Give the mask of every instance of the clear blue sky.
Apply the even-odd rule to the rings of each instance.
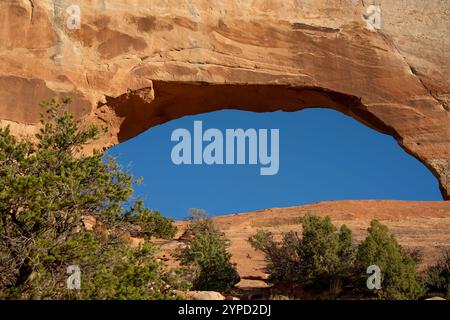
[[[271,113],[256,113],[228,110],[186,117],[155,127],[137,137],[110,149],[108,153],[113,155],[137,177],[144,177],[143,183],[137,187],[135,196],[143,199],[148,207],[176,219],[187,217],[189,208],[199,208],[207,210],[210,215],[229,214],[267,208],[293,206],[322,201],[349,199],[439,200],[441,197],[436,179],[421,163],[401,149],[393,138],[379,133],[336,111],[325,109],[310,109],[292,113],[279,112]],[[272,129],[277,127],[280,131],[280,172],[273,176],[260,176],[259,171],[260,165],[212,165],[174,165],[171,160],[171,151],[176,142],[170,141],[172,131],[178,128],[185,128],[193,132],[193,120],[202,120],[204,129],[216,128],[221,130],[239,128]]]

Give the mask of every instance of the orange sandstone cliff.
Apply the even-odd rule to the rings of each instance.
[[[63,0],[1,0],[0,5],[0,125],[10,125],[15,135],[31,135],[37,130],[40,101],[56,96],[74,97],[73,111],[87,123],[97,123],[110,127],[109,134],[94,147],[107,147],[129,139],[154,126],[183,116],[228,108],[262,112],[279,110],[292,111],[314,107],[326,107],[340,111],[379,131],[393,136],[404,150],[423,162],[437,178],[444,198],[450,200],[450,29],[450,2],[439,0],[301,0],[229,0],[75,0],[80,10],[80,29],[70,28],[68,8],[75,1]],[[381,8],[381,29],[369,28],[364,16],[372,2]]]

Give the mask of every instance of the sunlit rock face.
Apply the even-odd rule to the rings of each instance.
[[[73,111],[87,123],[97,123],[109,126],[109,133],[94,147],[107,147],[129,139],[153,126],[187,115],[229,108],[261,112],[278,110],[293,111],[308,107],[329,107],[340,111],[379,131],[392,135],[404,149],[422,161],[439,180],[444,198],[450,199],[450,65],[450,2],[446,0],[300,0],[78,0],[80,20],[71,0],[1,0],[0,5],[0,117],[2,126],[9,124],[16,135],[31,135],[36,131],[40,112],[38,102],[56,96],[73,96]],[[374,17],[372,2],[380,12],[381,24]]]

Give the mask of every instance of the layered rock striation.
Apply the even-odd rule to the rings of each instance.
[[[183,116],[224,109],[235,109],[263,112],[280,110],[295,111],[305,108],[324,107],[340,111],[376,130],[393,136],[404,150],[423,162],[438,178],[444,199],[450,199],[450,39],[450,2],[445,0],[301,0],[229,0],[1,0],[0,5],[0,125],[10,125],[15,135],[32,135],[38,128],[40,101],[57,96],[73,97],[73,111],[86,122],[109,126],[109,133],[95,147],[107,147],[129,139],[154,126]],[[371,28],[366,21],[371,3],[381,9],[381,29]],[[79,6],[79,29],[77,19],[73,5]]]

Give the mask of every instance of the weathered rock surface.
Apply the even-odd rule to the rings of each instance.
[[[434,301],[432,300],[443,301],[447,300],[441,297],[431,297],[433,298],[424,299],[427,300],[431,300]]]
[[[392,135],[404,149],[424,163],[438,179],[445,199],[450,199],[450,39],[450,2],[446,0],[376,0],[382,9],[382,29],[370,31],[362,17],[371,1],[363,0],[229,0],[76,0],[81,10],[81,29],[71,31],[67,26],[67,9],[73,2],[68,0],[1,0],[0,5],[0,118],[2,126],[9,124],[16,135],[31,135],[36,131],[39,118],[39,101],[56,96],[70,96],[74,98],[73,110],[88,123],[106,124],[111,131],[96,147],[107,147],[129,139],[154,126],[182,116],[228,108],[262,112],[279,110],[292,111],[313,107],[328,107],[342,112],[381,132]]]
[[[190,300],[224,300],[226,299],[221,293],[213,291],[189,291],[185,292],[181,291],[175,291],[176,296],[181,299]]]

